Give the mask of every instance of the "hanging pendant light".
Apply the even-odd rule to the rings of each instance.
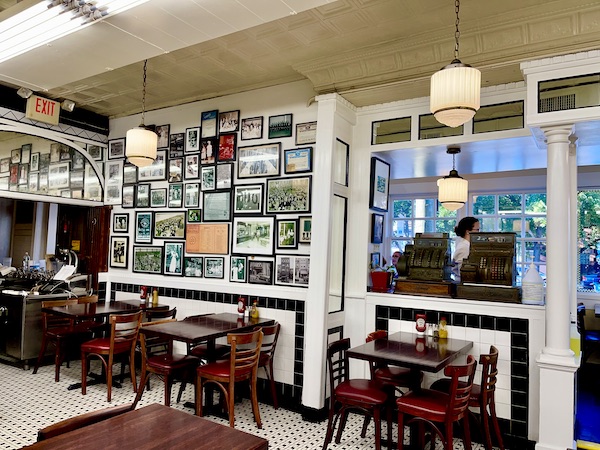
[[[146,85],[147,69],[147,60],[145,60],[143,70],[142,110],[142,122],[139,127],[128,130],[126,134],[126,156],[129,162],[138,167],[144,167],[150,165],[156,158],[158,137],[156,133],[146,128],[144,124],[145,110]]]
[[[452,154],[453,160],[453,167],[448,176],[443,177],[437,181],[438,189],[438,200],[447,210],[454,211],[459,209],[464,206],[468,198],[468,181],[459,176],[459,175],[455,168],[455,155],[462,151],[457,147],[451,147],[447,149],[447,154]]]
[[[459,61],[459,16],[460,0],[455,0],[455,7],[456,19],[454,60],[431,77],[430,94],[430,110],[439,122],[450,127],[457,127],[471,120],[480,106],[481,71]]]

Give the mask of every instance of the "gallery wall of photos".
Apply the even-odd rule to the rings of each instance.
[[[239,110],[222,111],[212,110],[201,112],[198,125],[173,134],[170,124],[155,126],[158,138],[157,158],[152,165],[139,169],[125,161],[126,138],[109,139],[106,160],[104,164],[106,189],[105,203],[122,206],[113,215],[110,249],[110,267],[128,269],[135,273],[226,280],[231,282],[298,287],[308,287],[310,272],[311,212],[313,156],[316,137],[316,122],[295,123],[291,113],[270,116],[242,117]],[[284,138],[293,138],[294,145],[287,148],[281,144]]]
[[[98,176],[83,154],[68,145],[33,136],[21,135],[16,139],[3,142],[2,149],[0,153],[0,190],[68,198],[102,201],[102,191]],[[104,147],[90,144],[78,144],[89,153],[93,160],[98,161],[98,165],[101,171],[104,157]]]

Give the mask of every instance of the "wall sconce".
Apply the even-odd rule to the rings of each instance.
[[[28,99],[33,93],[33,91],[27,88],[23,87],[22,87],[17,90],[17,94],[21,97],[25,99]]]

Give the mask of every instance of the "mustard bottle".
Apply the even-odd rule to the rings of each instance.
[[[155,288],[152,293],[152,305],[156,307],[158,304],[158,290]]]
[[[253,319],[258,319],[259,317],[259,313],[257,305],[257,304],[256,300],[252,305],[252,306],[250,310],[250,317]]]
[[[442,316],[439,323],[439,337],[440,339],[444,339],[448,338],[448,333],[447,322],[446,317]]]

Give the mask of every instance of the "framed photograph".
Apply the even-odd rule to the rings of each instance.
[[[110,205],[120,205],[122,202],[121,196],[122,194],[122,190],[121,185],[115,184],[107,185],[106,184],[104,194],[105,194],[104,203]]]
[[[211,111],[206,111],[201,113],[201,138],[207,138],[216,137],[218,131],[217,126],[218,110],[213,110]]]
[[[300,123],[296,125],[295,145],[301,145],[312,144],[316,143],[316,137],[317,121],[313,122]]]
[[[17,148],[19,149],[15,149],[11,150],[11,158],[10,160],[12,164],[19,164],[21,161],[21,148]],[[57,162],[59,161],[57,158]]]
[[[115,213],[113,216],[113,232],[118,233],[128,233],[129,229],[129,213]]]
[[[209,166],[202,166],[201,171],[201,187],[202,191],[215,190],[216,184],[215,176],[216,168],[214,165]]]
[[[293,177],[267,180],[267,187],[266,214],[296,213],[309,213],[311,206],[311,176],[306,176],[302,177]]]
[[[136,197],[135,204],[136,208],[146,208],[150,207],[150,195],[151,187],[150,183],[143,183],[137,185],[136,193]]]
[[[389,182],[390,174],[390,166],[387,162],[375,157],[371,157],[370,185],[369,208],[379,211],[388,212],[388,207]]]
[[[30,162],[31,152],[32,148],[32,144],[23,144],[21,147],[21,163],[24,164],[29,164]]]
[[[28,163],[26,164],[20,164],[19,167],[19,175],[18,184],[21,185],[26,185],[28,184],[29,174],[29,165]]]
[[[133,266],[132,271],[135,273],[162,274],[163,246],[137,246],[133,245]]]
[[[33,171],[38,171],[39,169],[40,155],[40,153],[34,153],[31,155],[30,170]],[[8,171],[8,166],[6,168]],[[0,168],[0,172],[2,171]],[[4,158],[7,159],[9,158]]]
[[[203,200],[202,204],[203,220],[205,222],[230,222],[232,217],[231,210],[231,190],[224,190],[226,191],[203,192]]]
[[[48,177],[48,187],[50,190],[65,189],[70,187],[69,180],[70,182],[69,171],[69,162],[59,163],[51,164],[49,168]],[[120,192],[120,186],[118,191]]]
[[[138,171],[138,181],[143,182],[143,181],[164,180],[166,179],[167,170],[166,169],[167,167],[166,150],[158,150],[156,159],[151,165],[139,168]]]
[[[202,138],[201,141],[201,145],[200,160],[201,164],[214,164],[216,160],[216,153],[218,150],[218,138],[212,138],[206,139]]]
[[[147,244],[152,243],[152,238],[153,212],[136,212],[135,219],[135,223],[136,227],[135,232],[134,242],[140,244]]]
[[[173,238],[185,239],[185,221],[186,211],[169,212],[156,212],[154,216],[154,232],[153,237],[158,239]]]
[[[185,155],[185,170],[184,177],[186,180],[193,179],[199,179],[200,155],[198,154],[194,154],[192,155]]]
[[[184,277],[203,277],[203,257],[189,257],[185,256],[184,259]]]
[[[276,229],[277,237],[276,241],[278,250],[293,249],[298,249],[298,221],[295,219],[285,219],[281,220],[276,220]]]
[[[310,257],[306,256],[294,256],[294,286],[304,287],[308,287],[309,282],[310,268]]]
[[[183,276],[183,264],[184,242],[165,242],[164,246],[165,248],[164,252],[163,265],[163,274],[166,275],[179,276]]]
[[[204,257],[205,274],[204,274],[205,278],[213,278],[224,279],[224,257]]]
[[[168,192],[169,197],[168,200],[168,208],[181,208],[183,203],[183,183],[175,183],[169,185]]]
[[[50,163],[60,162],[60,148],[61,144],[55,142],[50,144]],[[11,163],[14,158],[14,149],[11,153]],[[18,156],[20,162],[20,152]]]
[[[233,133],[228,134],[221,134],[219,137],[219,144],[217,156],[217,161],[235,161],[236,157],[237,134]]]
[[[183,158],[175,158],[173,159],[169,159],[169,175],[168,179],[169,183],[175,182],[176,183],[183,181]]]
[[[232,185],[233,173],[233,163],[225,163],[216,165],[216,189],[231,189]]]
[[[241,140],[262,139],[263,135],[263,117],[262,116],[256,117],[242,119],[241,128]]]
[[[192,128],[186,128],[185,137],[185,153],[199,152],[200,148],[200,127],[194,127]]]
[[[187,223],[200,223],[201,221],[201,209],[188,209],[187,212]]]
[[[128,236],[112,236],[110,246],[110,267],[117,268],[127,268],[128,264]]]
[[[71,170],[83,170],[84,168],[85,162],[85,158],[83,154],[76,150],[73,150],[72,155]]]
[[[4,177],[0,177],[0,190],[9,190],[9,177],[7,176],[2,176]]]
[[[170,135],[169,140],[169,159],[182,157],[184,153],[185,141],[185,133],[176,133]]]
[[[257,177],[280,176],[280,159],[281,143],[268,143],[259,145],[242,147],[238,147],[238,179]]]
[[[246,257],[242,256],[231,256],[230,265],[231,274],[230,275],[230,282],[246,282],[247,278],[247,261]]]
[[[184,208],[198,208],[199,204],[200,187],[199,183],[187,183],[185,185]]]
[[[250,259],[248,262],[248,283],[254,284],[269,285],[273,285],[273,261],[256,260]]]
[[[123,172],[124,160],[119,160],[117,161],[108,161],[105,165],[105,181],[108,186],[110,184],[115,185],[121,185],[123,182]]]
[[[64,144],[60,144],[59,155],[59,160],[62,161],[70,161],[72,157],[72,149],[68,146]]]
[[[73,189],[83,189],[84,187],[84,170],[79,170],[75,171],[71,171],[70,174],[70,188]]]
[[[133,184],[137,183],[138,179],[137,174],[137,167],[132,164],[128,163],[125,163],[123,167],[123,184]]]
[[[30,193],[34,193],[38,191],[39,187],[39,177],[37,172],[33,173],[30,172],[28,176],[28,190]]]
[[[109,140],[108,145],[108,159],[116,159],[125,157],[125,138],[120,138],[118,139]],[[61,161],[62,159],[62,151],[61,153]]]
[[[65,198],[72,198],[72,192],[69,188],[69,190],[61,190],[60,193],[60,197]]]
[[[234,191],[234,214],[263,214],[263,184],[254,184],[252,185],[236,185]]]
[[[165,125],[160,125],[155,127],[155,131],[158,137],[157,146],[158,149],[163,149],[169,148],[170,126],[169,124]]]
[[[122,207],[125,208],[134,208],[135,204],[135,185],[127,185],[122,187]]]
[[[305,148],[300,148],[284,150],[284,170],[285,174],[290,174],[308,172],[312,172],[312,147],[303,147]]]
[[[86,149],[91,158],[95,161],[103,161],[104,159],[104,147],[98,145],[88,144]]]
[[[150,207],[155,208],[159,208],[166,207],[167,188],[159,188],[157,189],[151,189],[150,196]]]
[[[5,158],[0,159],[0,173],[8,173],[9,171],[9,167],[11,163],[11,158],[9,157]]]
[[[15,186],[18,184],[19,174],[19,164],[10,164],[9,171],[9,183],[11,186]],[[67,183],[68,181],[68,175],[67,177]]]
[[[274,217],[257,216],[255,217],[234,217],[233,224],[232,254],[272,255],[274,247]]]
[[[292,136],[292,114],[282,114],[284,115],[269,116],[269,125],[268,138],[271,139],[283,138]]]
[[[371,269],[377,268],[381,266],[381,256],[380,252],[375,252],[370,254],[370,260],[371,258],[370,265]]]
[[[293,286],[294,282],[294,271],[295,267],[294,262],[294,257],[291,255],[277,255],[275,263],[275,284],[280,285]]]
[[[376,244],[381,244],[383,241],[383,233],[384,215],[374,213],[371,217],[371,243]]]
[[[224,255],[229,254],[229,223],[206,223],[202,224],[194,223],[186,225],[186,251],[190,254],[201,254]]]
[[[39,175],[38,189],[40,193],[48,193],[48,173],[40,172]],[[101,192],[98,183],[98,191],[93,191],[93,189],[87,192],[90,194],[86,196],[87,199],[101,201]],[[96,195],[93,195],[94,192],[96,193]]]
[[[240,113],[239,109],[234,111],[231,111],[219,113],[219,133],[226,133],[237,132],[239,129],[239,123]]]
[[[311,243],[312,216],[300,216],[298,219],[299,223],[298,228],[299,232],[298,241],[300,243]]]

